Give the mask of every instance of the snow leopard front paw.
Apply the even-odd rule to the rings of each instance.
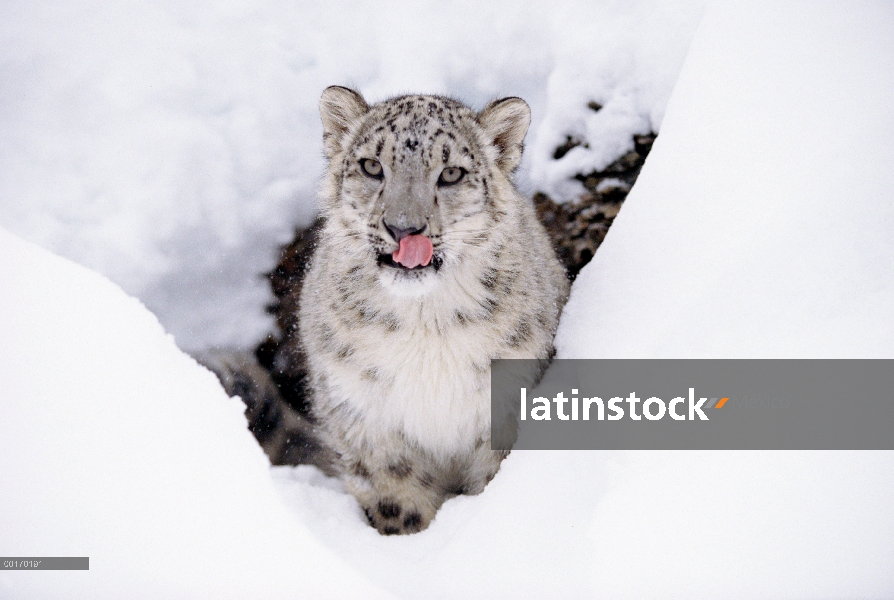
[[[392,496],[378,498],[369,504],[364,503],[363,508],[369,524],[381,534],[386,535],[409,534],[418,532],[427,528],[434,517],[437,509],[428,502],[419,503],[406,498],[402,499]]]

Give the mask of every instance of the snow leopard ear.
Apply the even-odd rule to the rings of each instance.
[[[499,151],[497,162],[499,167],[508,174],[515,170],[521,158],[523,149],[523,141],[531,120],[530,110],[526,102],[520,98],[514,97],[510,97],[492,102],[477,116],[477,121],[483,128]]]
[[[369,106],[359,93],[351,89],[339,86],[330,86],[323,92],[320,102],[320,110],[323,127],[323,136],[325,153],[329,159],[338,153],[345,135],[349,130],[354,121],[368,112]]]

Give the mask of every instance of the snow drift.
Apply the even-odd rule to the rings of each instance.
[[[51,0],[37,4],[10,2],[0,4],[0,202],[0,227],[106,275],[149,306],[183,349],[200,350],[212,345],[250,346],[262,340],[273,324],[262,308],[271,298],[268,284],[260,275],[276,266],[278,247],[290,240],[294,226],[310,224],[316,208],[316,187],[324,168],[318,103],[323,89],[332,84],[356,86],[370,102],[403,93],[441,93],[455,96],[480,109],[498,96],[519,95],[531,104],[534,116],[521,181],[527,187],[580,189],[566,180],[572,161],[609,164],[631,144],[631,133],[657,128],[705,0],[639,0],[623,3],[583,0],[531,0],[522,7],[506,0],[484,3],[462,0],[419,2],[236,0],[225,2]],[[567,133],[594,143],[561,161],[552,161],[556,137],[561,145]],[[605,105],[601,115],[586,108],[589,99]]]
[[[710,10],[691,47],[652,153],[601,249],[576,282],[557,340],[560,357],[701,358],[894,358],[894,168],[894,42],[894,13],[889,5],[788,4],[757,10],[746,4]]]
[[[214,376],[180,351],[150,312],[103,277],[0,231],[0,387],[0,490],[0,549],[4,556],[89,556],[90,571],[0,571],[0,598],[249,598],[376,596],[378,592],[316,541],[275,495],[268,462],[246,427],[240,400],[227,398]]]

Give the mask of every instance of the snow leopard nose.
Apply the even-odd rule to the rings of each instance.
[[[389,233],[394,239],[395,241],[400,242],[402,239],[411,235],[421,234],[426,228],[425,224],[424,226],[416,228],[412,227],[408,228],[399,228],[390,224],[383,219],[383,224]]]

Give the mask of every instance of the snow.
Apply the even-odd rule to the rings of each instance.
[[[213,377],[177,348],[255,339],[269,327],[257,311],[267,295],[256,275],[293,222],[309,218],[320,165],[316,101],[322,86],[336,82],[357,84],[370,99],[421,88],[458,94],[480,105],[491,95],[522,94],[540,115],[530,135],[523,185],[575,195],[563,182],[568,164],[601,165],[636,131],[661,130],[638,181],[593,262],[578,276],[556,340],[561,357],[893,357],[893,183],[894,7],[883,3],[719,3],[708,8],[667,3],[533,3],[527,13],[486,8],[483,20],[463,19],[473,5],[409,3],[374,9],[358,3],[295,10],[285,3],[110,5],[82,2],[0,6],[2,90],[0,104],[0,225],[92,270],[0,231],[0,555],[91,556],[88,572],[0,572],[0,598],[203,597],[519,597],[693,598],[892,597],[894,585],[894,452],[514,452],[482,495],[448,500],[429,529],[413,536],[383,537],[367,526],[354,499],[311,467],[271,469],[245,426],[239,402],[227,398]],[[572,133],[591,145],[552,161],[554,144]]]
[[[198,350],[211,346],[249,346],[261,340],[273,327],[263,308],[270,300],[269,285],[258,275],[275,267],[278,247],[291,239],[292,228],[312,221],[323,163],[318,103],[322,90],[330,84],[355,85],[372,101],[407,92],[447,93],[480,107],[499,96],[518,95],[530,102],[535,116],[520,182],[529,191],[567,186],[564,172],[552,172],[553,139],[568,132],[583,137],[579,124],[592,121],[585,102],[596,98],[607,106],[588,128],[603,138],[595,161],[613,161],[629,143],[632,131],[656,128],[701,12],[703,0],[612,2],[531,0],[522,9],[510,2],[292,2],[278,0],[107,2],[99,0],[52,0],[38,4],[6,1],[0,9],[0,226],[106,275],[148,305],[183,349]]]
[[[745,5],[710,11],[694,40],[652,154],[596,256],[577,279],[556,342],[560,357],[571,358],[893,358],[894,350],[894,169],[894,42],[894,8],[880,3],[858,6],[787,4],[760,11]]]
[[[620,11],[615,3],[605,3],[557,7],[554,14],[565,26],[557,37],[556,64],[547,81],[547,105],[543,121],[529,138],[532,186],[559,201],[573,200],[584,192],[582,184],[572,178],[577,174],[585,174],[603,169],[634,147],[632,135],[660,131],[667,101],[684,60],[693,33],[702,13],[702,5],[685,2],[629,2]],[[552,160],[555,149],[565,143],[569,136],[582,142],[559,160]],[[597,112],[586,108],[591,101],[602,107]]]
[[[269,476],[269,463],[245,425],[242,402],[227,397],[213,375],[178,350],[152,314],[104,277],[0,231],[0,312],[2,406],[0,440],[0,549],[4,556],[89,556],[90,571],[0,571],[0,598],[64,597],[69,598],[322,597],[385,596],[319,543],[279,500]]]

